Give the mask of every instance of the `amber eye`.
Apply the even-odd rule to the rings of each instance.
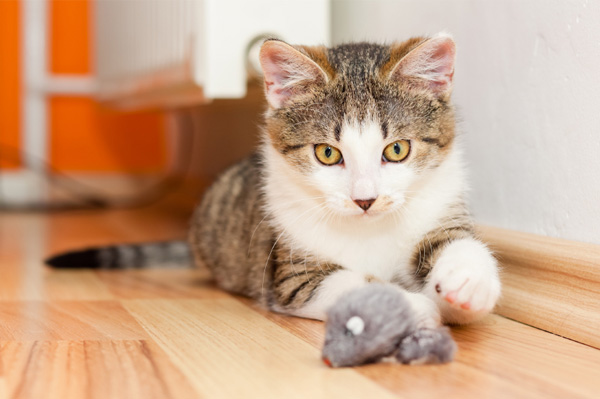
[[[338,164],[342,162],[343,160],[341,152],[337,148],[324,144],[316,144],[315,147],[315,154],[318,160],[325,165],[329,166]]]
[[[384,161],[389,162],[398,162],[402,161],[409,155],[410,151],[410,142],[407,140],[400,140],[388,145],[384,150],[382,157]]]

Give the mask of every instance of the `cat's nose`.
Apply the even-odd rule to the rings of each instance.
[[[376,200],[376,198],[371,198],[373,199],[359,200],[353,200],[359,207],[365,211],[367,211],[372,205]]]

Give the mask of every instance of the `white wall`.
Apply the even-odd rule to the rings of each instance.
[[[401,40],[414,35],[429,34],[444,30],[454,34],[458,47],[454,98],[463,120],[461,127],[470,166],[472,186],[471,201],[473,212],[480,223],[556,237],[600,244],[600,1],[572,0],[568,1],[548,0],[524,1],[447,0],[351,1],[333,0],[333,43],[356,40]]]

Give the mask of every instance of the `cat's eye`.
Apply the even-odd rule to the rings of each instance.
[[[314,149],[315,155],[320,162],[325,165],[329,166],[339,164],[343,161],[342,153],[336,148],[332,146],[325,144],[317,144]]]
[[[388,162],[400,162],[404,160],[409,155],[410,151],[410,142],[407,140],[400,140],[386,146],[384,150],[382,155],[383,161]]]

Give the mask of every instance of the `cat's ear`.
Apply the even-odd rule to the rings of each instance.
[[[317,85],[324,85],[327,81],[327,76],[321,67],[313,60],[295,48],[282,41],[276,40],[267,40],[261,48],[259,57],[264,76],[266,96],[268,102],[271,107],[276,109],[286,105],[297,96],[308,94]]]
[[[389,78],[401,82],[406,82],[430,90],[439,97],[450,96],[452,89],[452,83],[453,79],[456,47],[453,40],[448,34],[441,34],[436,37],[427,40],[410,51],[400,59],[390,73]]]

